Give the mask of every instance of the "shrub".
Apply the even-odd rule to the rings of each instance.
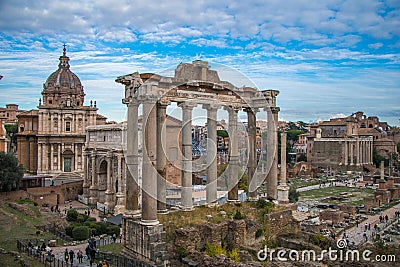
[[[86,226],[75,226],[72,231],[72,235],[75,240],[85,240],[89,238],[89,228]]]
[[[238,210],[237,210],[233,218],[236,220],[240,220],[245,218],[245,216],[241,214],[242,213]]]
[[[110,235],[116,234],[114,235],[119,236],[120,232],[120,227],[115,225],[109,225],[107,229],[107,234]]]
[[[240,257],[238,252],[237,249],[233,249],[232,251],[228,252],[228,256],[232,261],[236,262],[240,262]]]
[[[66,221],[77,221],[78,215],[79,215],[77,211],[74,209],[69,209],[71,210],[68,210],[66,219],[68,220]]]
[[[183,258],[184,258],[188,255],[187,252],[185,248],[181,246],[177,246],[177,255],[180,260]]]
[[[227,255],[227,251],[219,245],[215,245],[207,243],[205,247],[205,250],[206,254],[210,256],[210,257],[214,257],[222,254]]]
[[[77,219],[78,222],[82,223],[86,222],[86,221],[88,218],[88,216],[84,214],[78,214]]]
[[[258,229],[255,234],[255,238],[257,239],[261,237],[263,233],[263,230],[262,229]]]
[[[69,237],[73,237],[72,231],[74,227],[73,225],[70,225],[65,228],[66,235],[71,236]]]

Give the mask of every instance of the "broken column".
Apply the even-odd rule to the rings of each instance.
[[[286,145],[287,135],[285,132],[281,133],[281,161],[280,184],[277,189],[278,199],[279,203],[289,203],[289,187],[286,182]]]
[[[239,183],[238,176],[239,161],[238,142],[238,134],[237,130],[238,110],[236,107],[230,107],[226,109],[228,109],[229,115],[229,135],[230,143],[229,165],[228,191],[229,189],[228,196],[228,201],[238,201],[238,181]]]

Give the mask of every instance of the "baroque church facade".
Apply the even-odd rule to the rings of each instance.
[[[24,165],[24,158],[37,158],[37,174],[50,174],[56,177],[64,175],[66,180],[68,178],[83,178],[84,170],[84,158],[83,154],[86,136],[86,126],[101,125],[106,123],[106,117],[97,114],[96,102],[90,101],[90,105],[84,105],[85,95],[82,84],[78,76],[70,70],[69,58],[66,54],[66,49],[64,44],[63,54],[59,59],[58,69],[49,76],[43,86],[42,99],[40,99],[37,114],[37,124],[36,129],[30,129],[30,131],[36,134],[37,142],[37,148],[28,152],[31,153],[37,153],[37,155],[28,155],[27,151],[19,149],[18,154],[21,163]],[[25,129],[24,125],[20,124],[18,136],[23,137]],[[19,144],[23,145],[24,139],[20,138]]]

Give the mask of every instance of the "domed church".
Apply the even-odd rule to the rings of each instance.
[[[82,178],[84,171],[84,157],[83,153],[86,135],[86,126],[101,125],[106,123],[106,117],[97,114],[96,102],[90,101],[90,105],[84,106],[85,95],[82,84],[78,76],[70,70],[69,58],[66,54],[66,49],[64,44],[63,54],[59,58],[59,62],[58,69],[49,76],[44,84],[42,93],[43,99],[39,100],[37,140],[38,146],[37,150],[38,155],[37,170],[37,174],[52,174],[55,176],[65,176],[71,178]]]

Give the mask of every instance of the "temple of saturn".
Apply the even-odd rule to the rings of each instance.
[[[174,77],[167,77],[150,73],[134,73],[118,77],[115,82],[125,85],[125,97],[122,102],[128,106],[126,150],[125,155],[127,168],[126,187],[126,210],[123,221],[124,246],[125,252],[153,263],[157,266],[164,266],[168,263],[162,238],[165,233],[157,218],[157,212],[166,212],[166,187],[165,172],[167,157],[164,149],[166,140],[165,131],[166,109],[172,102],[176,102],[182,112],[181,149],[182,156],[181,209],[189,211],[193,209],[192,190],[192,174],[193,170],[192,151],[192,110],[199,104],[207,113],[207,134],[206,201],[207,205],[215,205],[217,198],[217,124],[217,110],[224,107],[229,113],[229,133],[230,143],[228,173],[228,201],[238,201],[239,162],[238,143],[238,111],[243,110],[247,113],[248,159],[247,163],[248,189],[247,195],[249,199],[257,199],[257,188],[265,179],[267,183],[267,198],[285,203],[288,202],[288,187],[286,183],[286,170],[282,172],[279,187],[278,183],[278,174],[277,127],[279,107],[276,107],[277,90],[259,90],[249,87],[236,87],[228,82],[220,80],[217,71],[211,70],[207,62],[197,60],[191,63],[182,63],[177,66]],[[256,133],[256,114],[260,111],[267,111],[268,129],[266,146],[269,171],[266,177],[259,178],[256,174],[257,170]],[[138,185],[138,107],[142,105],[143,128],[142,139],[142,177],[141,186]],[[141,210],[139,210],[138,196],[141,189]],[[286,159],[282,157],[282,166],[286,166]],[[285,151],[285,144],[281,149]],[[281,135],[286,139],[286,134]]]

